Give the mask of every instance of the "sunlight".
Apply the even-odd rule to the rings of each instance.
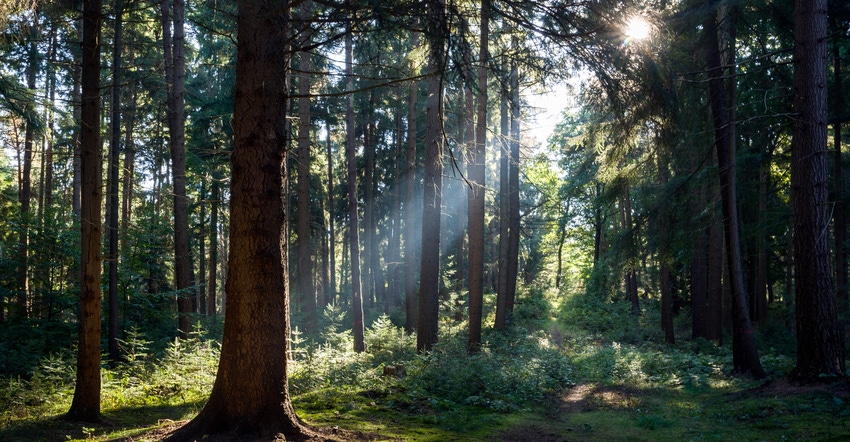
[[[651,25],[643,18],[639,16],[633,16],[627,23],[625,33],[629,40],[637,41],[645,39],[649,37],[651,30]]]

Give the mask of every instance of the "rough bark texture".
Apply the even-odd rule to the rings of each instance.
[[[733,333],[733,365],[736,372],[761,378],[766,375],[760,363],[750,320],[744,283],[739,230],[735,177],[734,146],[729,135],[730,126],[726,101],[726,92],[723,83],[715,17],[710,14],[704,24],[707,63],[709,75],[709,99],[714,128],[715,147],[717,155],[724,227],[727,266],[732,295]]]
[[[209,401],[197,417],[170,437],[171,441],[198,440],[209,435],[228,433],[229,437],[267,437],[282,433],[285,440],[304,440],[314,436],[297,418],[291,405],[287,382],[287,343],[289,339],[289,298],[285,255],[287,247],[286,199],[282,198],[286,180],[283,148],[287,137],[284,119],[286,111],[288,10],[272,0],[239,1],[239,30],[234,117],[234,149],[231,159],[232,181],[231,189],[230,248],[226,285],[227,307],[219,368]]]
[[[437,341],[439,303],[441,198],[443,163],[442,124],[443,109],[442,102],[442,83],[441,79],[444,50],[444,39],[449,33],[442,32],[445,24],[445,3],[441,0],[428,0],[429,15],[426,25],[430,29],[429,40],[429,66],[430,74],[427,81],[426,127],[424,169],[424,183],[422,223],[422,246],[420,270],[419,304],[417,338],[417,351],[429,351]]]
[[[103,21],[101,0],[85,0],[83,15],[81,130],[80,134],[82,179],[81,186],[81,273],[78,353],[76,381],[72,404],[65,418],[90,422],[100,422],[100,394],[101,388],[100,365],[101,311],[101,252],[102,222],[101,213],[102,191],[101,184],[102,162],[100,131],[100,29]]]
[[[469,250],[468,254],[469,264],[469,336],[468,347],[471,352],[477,351],[481,344],[481,326],[483,310],[484,266],[485,181],[487,113],[487,92],[489,49],[489,0],[481,0],[480,48],[480,57],[478,69],[477,120],[475,128],[474,144],[469,156],[467,168],[470,185],[468,192],[468,232]]]
[[[831,274],[828,237],[825,233],[829,225],[828,202],[828,171],[826,155],[827,129],[827,88],[826,67],[827,45],[827,0],[797,0],[795,12],[794,89],[794,103],[796,114],[792,147],[791,179],[794,222],[794,257],[796,281],[795,289],[797,338],[797,364],[790,376],[813,382],[823,376],[844,376],[843,345],[838,324]]]

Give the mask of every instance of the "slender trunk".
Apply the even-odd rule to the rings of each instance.
[[[198,286],[198,298],[197,313],[204,317],[208,316],[207,311],[208,301],[207,303],[206,280],[207,275],[206,268],[207,255],[206,252],[206,222],[207,184],[208,176],[205,176],[201,183],[199,207],[200,212],[199,216],[200,220],[199,233],[197,239],[199,243],[199,249],[197,261],[199,266],[197,286]]]
[[[189,258],[188,215],[187,210],[185,140],[184,131],[184,87],[185,69],[184,46],[184,0],[169,0],[174,2],[170,5],[168,0],[162,2],[163,41],[166,61],[166,82],[169,86],[168,109],[168,121],[169,125],[174,213],[175,288],[177,292],[178,315],[179,319],[178,328],[181,336],[186,337],[192,332],[191,314],[193,310],[193,297],[189,290],[191,286],[191,262]],[[173,42],[170,34],[173,25]]]
[[[29,314],[30,304],[29,293],[30,289],[29,270],[30,253],[29,248],[29,228],[31,221],[31,210],[32,188],[31,180],[33,156],[35,141],[35,122],[29,120],[35,118],[36,108],[35,110],[36,101],[34,97],[26,105],[26,111],[29,115],[25,130],[25,137],[23,157],[23,166],[19,182],[20,223],[18,258],[19,262],[15,311],[16,315],[25,317]],[[38,10],[32,11],[33,21],[29,29],[29,38],[31,39],[28,52],[28,63],[26,71],[27,87],[31,93],[35,93],[37,72],[39,64],[38,41],[40,37]]]
[[[705,338],[717,342],[722,345],[723,339],[723,294],[724,290],[723,277],[723,260],[724,243],[721,224],[719,216],[715,214],[717,209],[713,209],[711,222],[708,235],[709,248],[708,275],[707,311],[706,318],[707,322]],[[712,201],[711,207],[716,207]]]
[[[667,344],[675,344],[675,337],[673,319],[672,284],[671,267],[673,259],[670,245],[671,209],[666,202],[661,202],[659,212],[659,247],[658,258],[660,262],[661,322],[661,326]],[[666,148],[658,147],[659,152],[657,156],[659,188],[662,194],[665,192],[665,187],[670,178]]]
[[[507,276],[505,302],[505,318],[508,323],[514,308],[517,286],[519,251],[519,235],[520,223],[519,200],[520,122],[520,102],[518,65],[516,61],[512,61],[510,74],[511,96],[510,105],[511,109],[511,126],[509,170],[509,215],[508,219],[509,223],[507,258]]]
[[[500,149],[500,165],[498,201],[499,205],[498,222],[499,230],[498,253],[497,300],[496,312],[494,325],[496,329],[504,329],[506,325],[506,309],[508,270],[507,271],[508,255],[509,209],[510,200],[509,195],[509,161],[510,155],[509,132],[510,122],[508,98],[509,92],[507,88],[501,91],[500,98],[500,139],[498,144]]]
[[[122,75],[121,56],[123,41],[123,0],[117,0],[115,4],[115,18],[114,22],[112,82],[111,101],[111,135],[109,149],[107,179],[107,216],[108,250],[106,260],[108,267],[108,335],[107,344],[110,363],[114,364],[120,360],[120,351],[118,343],[118,236],[119,214],[119,173],[121,126],[121,89]]]
[[[349,229],[352,306],[354,345],[354,351],[359,352],[365,351],[364,332],[364,321],[361,281],[360,247],[358,215],[356,158],[355,119],[352,94],[354,89],[353,66],[353,50],[352,31],[350,26],[345,38],[346,75],[348,79],[347,88],[349,92],[346,96],[346,127],[347,139],[346,143],[348,184]]]
[[[209,234],[209,253],[207,295],[207,315],[212,316],[214,323],[216,319],[217,275],[218,253],[219,242],[218,239],[218,216],[220,201],[219,180],[213,175],[211,194],[210,225]]]
[[[481,327],[483,311],[484,267],[484,241],[486,172],[485,168],[486,160],[487,102],[488,95],[487,90],[489,54],[489,25],[490,7],[489,0],[481,0],[480,48],[480,58],[478,68],[477,120],[475,127],[474,145],[470,153],[467,167],[470,183],[468,192],[469,278],[469,332],[468,351],[477,352],[481,344]]]
[[[416,176],[417,114],[416,110],[418,90],[418,82],[411,81],[409,85],[407,123],[408,121],[406,174],[405,221],[404,244],[404,260],[405,278],[404,287],[406,311],[406,331],[411,332],[417,329],[418,312],[416,258],[416,251],[420,241],[417,235],[416,223],[417,213],[414,207],[417,182]],[[417,48],[419,44],[419,36],[418,32],[413,32],[411,38],[411,44],[413,48]]]
[[[766,375],[760,363],[749,316],[742,264],[735,178],[735,147],[729,134],[731,123],[728,119],[729,114],[723,82],[715,17],[710,13],[704,26],[706,33],[706,54],[709,73],[709,99],[714,126],[715,144],[719,167],[718,171],[723,211],[727,266],[732,295],[733,329],[733,365],[736,372],[749,374],[758,379]]]
[[[296,226],[297,242],[297,293],[304,323],[304,330],[308,335],[312,335],[317,331],[318,325],[315,289],[313,282],[313,275],[310,218],[311,220],[310,200],[310,189],[311,139],[310,134],[311,124],[310,93],[311,83],[309,73],[311,69],[310,53],[301,51],[299,58],[298,91],[299,89],[298,109],[297,198],[297,222]],[[309,12],[309,1],[301,6],[300,18],[306,22]],[[304,23],[302,32],[309,34],[309,25]],[[305,37],[301,44],[309,44],[309,37]]]
[[[326,287],[326,291],[325,298],[326,302],[330,300],[336,299],[336,256],[335,252],[336,248],[335,216],[333,169],[333,162],[331,136],[331,128],[329,123],[327,123],[326,131],[327,135],[327,162],[328,166],[327,179],[327,189],[328,200],[327,204],[328,216],[329,247],[330,275],[330,280]]]
[[[368,107],[365,113],[367,120],[364,129],[364,145],[365,167],[363,181],[364,188],[363,233],[363,280],[363,295],[370,307],[374,306],[376,293],[376,281],[373,262],[375,234],[374,223],[374,191],[375,147],[374,102],[374,90],[371,91]]]
[[[754,323],[762,323],[767,317],[768,309],[767,282],[768,274],[768,259],[766,222],[768,222],[767,217],[767,193],[769,176],[766,163],[759,166],[758,226],[756,236],[757,251],[756,262],[756,274],[754,291],[755,303],[755,307]]]
[[[445,25],[445,5],[443,0],[429,0],[427,4],[429,11],[427,26],[431,32],[429,36],[429,76],[427,80],[426,126],[425,133],[424,182],[422,225],[422,246],[420,270],[419,313],[417,336],[417,350],[421,352],[430,350],[438,339],[438,329],[440,258],[441,197],[443,165],[442,122],[443,113],[442,98],[442,81],[445,32],[441,32]]]

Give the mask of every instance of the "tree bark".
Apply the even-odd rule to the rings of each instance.
[[[122,60],[121,54],[123,43],[123,0],[117,0],[115,4],[115,16],[114,23],[112,80],[111,102],[111,135],[109,149],[107,179],[107,211],[108,253],[106,259],[108,266],[108,333],[107,346],[110,363],[114,364],[120,360],[120,351],[118,343],[118,241],[119,209],[119,173],[121,126],[121,104]]]
[[[246,438],[274,436],[288,440],[304,440],[317,436],[299,420],[292,407],[287,384],[288,359],[285,350],[289,341],[290,313],[286,252],[288,245],[286,199],[282,198],[286,179],[283,147],[287,137],[285,119],[287,105],[289,9],[269,0],[239,1],[238,25],[239,39],[237,58],[234,118],[234,147],[231,159],[230,248],[226,286],[227,308],[218,373],[208,402],[196,417],[167,440],[186,441],[219,434]]]
[[[416,110],[418,90],[418,83],[412,80],[408,87],[408,111],[407,116],[408,128],[406,158],[406,193],[404,205],[405,209],[404,256],[405,282],[404,286],[406,313],[406,332],[414,332],[417,328],[418,312],[416,258],[416,251],[421,239],[417,236],[416,221],[418,212],[414,207],[416,196],[417,178],[416,150],[417,128],[417,114]],[[416,48],[419,44],[419,35],[416,31],[411,34],[411,47]]]
[[[766,375],[760,363],[751,325],[744,282],[738,215],[735,178],[735,149],[729,134],[731,125],[726,100],[726,93],[723,83],[716,23],[713,14],[709,14],[704,25],[706,33],[706,53],[709,78],[709,98],[714,128],[714,139],[719,167],[718,171],[720,186],[726,245],[726,259],[732,294],[733,330],[733,365],[736,372],[761,378]]]
[[[328,217],[329,244],[330,278],[329,284],[326,287],[326,293],[325,298],[326,302],[336,299],[336,257],[335,252],[336,248],[335,215],[333,168],[333,161],[331,137],[331,128],[330,123],[327,123],[326,131],[327,133],[327,159],[328,169],[327,173]]]
[[[354,340],[354,351],[359,352],[365,351],[364,330],[364,319],[361,279],[360,247],[358,213],[357,186],[355,120],[353,101],[354,80],[353,75],[353,51],[352,30],[349,26],[345,39],[346,75],[348,79],[347,85],[348,93],[346,97],[346,129],[347,137],[346,141],[348,188],[349,222],[349,242],[351,277],[352,307],[352,321]]]
[[[83,19],[81,97],[81,128],[80,135],[82,180],[81,185],[81,269],[78,353],[75,389],[71,406],[65,417],[71,420],[101,422],[100,405],[101,380],[100,375],[101,299],[101,252],[102,222],[101,213],[102,191],[101,185],[102,161],[100,130],[100,29],[103,21],[101,0],[86,0],[83,5]]]
[[[427,80],[426,126],[424,168],[424,184],[422,226],[422,246],[420,270],[419,305],[419,312],[417,335],[417,350],[421,352],[430,350],[438,340],[440,255],[441,197],[443,165],[442,161],[443,151],[441,123],[443,115],[442,90],[442,81],[445,39],[449,33],[445,29],[445,4],[443,0],[428,0],[427,5],[429,14],[426,24],[429,31],[429,76]]]
[[[208,316],[212,316],[214,323],[217,315],[216,305],[217,291],[217,282],[218,250],[219,246],[218,235],[219,226],[218,217],[220,201],[220,188],[219,181],[214,174],[212,179],[211,196],[210,222],[209,237],[209,252],[207,294],[207,306],[206,311]]]
[[[169,125],[174,214],[175,288],[177,292],[178,318],[178,329],[181,336],[186,337],[192,332],[193,296],[190,292],[191,282],[189,250],[187,197],[186,190],[186,169],[184,123],[185,69],[184,44],[184,0],[164,0],[161,5],[163,29],[163,40],[166,63],[166,82],[169,87],[168,108],[168,121]],[[173,41],[170,32],[173,25]]]
[[[313,282],[312,249],[312,243],[310,223],[311,216],[310,203],[310,189],[311,139],[310,135],[311,125],[311,101],[309,97],[311,85],[310,76],[311,64],[309,52],[300,52],[298,82],[299,93],[298,104],[298,144],[297,181],[297,216],[296,231],[298,240],[297,245],[297,292],[300,302],[300,309],[304,317],[303,322],[304,329],[310,336],[316,332],[318,326],[315,289]],[[300,7],[299,16],[301,20],[302,46],[310,43],[309,11],[310,1],[303,3]]]
[[[507,264],[506,268],[507,274],[505,302],[505,321],[509,322],[514,309],[517,286],[519,255],[519,234],[520,224],[519,201],[520,122],[520,103],[518,63],[515,59],[511,64],[510,80],[511,90],[510,108],[511,114],[509,173],[509,214],[508,219],[509,223],[507,257]]]
[[[469,308],[469,331],[468,350],[473,353],[479,350],[481,343],[481,327],[483,311],[484,265],[484,252],[485,248],[484,235],[485,214],[486,158],[487,104],[488,95],[487,91],[489,52],[489,25],[490,7],[489,0],[481,0],[480,47],[478,70],[478,83],[475,134],[473,147],[470,153],[467,168],[470,184],[468,191],[468,210]]]
[[[797,0],[795,9],[794,96],[795,117],[791,164],[792,203],[794,218],[794,257],[796,281],[795,289],[797,338],[797,362],[790,377],[814,382],[824,377],[844,377],[843,344],[839,328],[831,276],[828,237],[825,233],[829,225],[828,206],[828,172],[826,154],[827,132],[827,85],[826,71],[827,43],[827,0]]]
[[[498,195],[499,211],[498,215],[499,223],[497,295],[497,301],[494,328],[499,329],[504,329],[506,325],[506,309],[508,270],[508,242],[510,202],[509,195],[509,170],[510,148],[509,138],[510,122],[508,98],[509,91],[506,86],[501,92],[500,99],[500,139],[498,144],[500,148],[499,194]],[[508,80],[503,77],[503,81]]]

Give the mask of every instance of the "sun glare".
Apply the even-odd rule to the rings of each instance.
[[[643,18],[637,16],[629,19],[625,33],[630,40],[643,40],[650,36],[651,29],[651,25]]]

